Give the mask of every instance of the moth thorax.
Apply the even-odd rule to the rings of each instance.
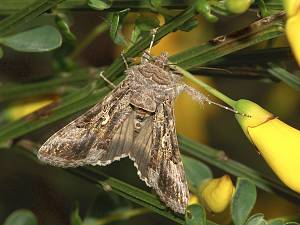
[[[164,69],[157,66],[153,64],[149,63],[142,66],[141,65],[138,69],[140,74],[147,79],[148,79],[160,85],[167,85],[171,84],[171,77],[168,71],[164,70]]]
[[[150,89],[139,89],[134,92],[131,97],[130,102],[134,107],[139,108],[145,111],[152,112],[154,112],[156,109],[155,95],[154,94]]]

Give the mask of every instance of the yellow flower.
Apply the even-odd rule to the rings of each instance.
[[[236,115],[236,117],[246,135],[249,139],[257,148],[268,164],[279,178],[290,188],[295,191],[300,193],[300,181],[299,177],[300,167],[300,131],[286,124],[255,103],[244,99],[237,101],[236,108],[239,111],[251,116],[252,117],[248,117],[240,115]]]
[[[227,208],[231,201],[231,199],[235,189],[232,182],[230,177],[227,175],[225,175],[220,178],[210,179],[201,184],[198,190],[199,192],[199,196],[201,200],[200,202],[204,204],[208,210],[209,210],[215,213],[219,213],[224,211]]]
[[[300,41],[299,43],[300,37],[300,28],[299,30],[300,24],[300,0],[285,0],[284,3],[285,8],[287,12],[287,16],[286,29],[286,34],[292,50],[299,65],[300,67]]]
[[[283,0],[283,4],[285,9],[286,9],[287,16],[290,17],[296,14],[300,9],[300,0]]]
[[[198,197],[196,195],[192,194],[190,194],[189,201],[188,205],[189,204],[190,205],[195,204],[199,204]]]
[[[38,109],[42,108],[57,100],[57,96],[51,96],[47,97],[37,98],[33,98],[23,101],[17,102],[9,107],[8,108],[6,111],[6,116],[8,120],[16,120],[28,115],[33,112],[38,110]]]

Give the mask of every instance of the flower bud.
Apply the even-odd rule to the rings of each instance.
[[[229,12],[236,14],[241,14],[247,11],[251,4],[252,4],[252,0],[226,0],[225,2],[225,6]]]
[[[248,138],[257,148],[268,164],[279,178],[290,188],[295,191],[300,193],[300,181],[299,177],[300,165],[299,161],[300,159],[300,131],[288,125],[276,118],[270,113],[255,103],[247,100],[238,100],[235,109],[250,116],[248,117],[240,115],[236,115],[237,120]]]
[[[199,188],[198,187],[199,194],[201,201],[206,207],[209,210],[215,213],[219,213],[224,211],[227,208],[231,201],[231,199],[235,189],[232,182],[230,177],[227,175],[225,175],[220,178],[210,179],[201,184]]]

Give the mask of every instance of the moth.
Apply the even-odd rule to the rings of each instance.
[[[205,101],[212,103],[208,98],[183,82],[181,74],[172,69],[169,64],[167,54],[162,52],[158,57],[153,57],[144,51],[140,64],[128,67],[125,72],[127,76],[117,87],[100,102],[85,113],[64,127],[49,138],[41,147],[38,152],[38,158],[49,164],[60,167],[75,167],[87,165],[95,165],[104,166],[128,156],[133,161],[139,176],[147,185],[153,188],[164,203],[175,212],[184,214],[189,198],[189,192],[186,178],[179,150],[175,126],[174,109],[174,101],[181,92],[185,91],[201,102]]]

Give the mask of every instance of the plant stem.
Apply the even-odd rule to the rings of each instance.
[[[95,27],[84,39],[78,46],[70,55],[70,58],[73,59],[77,57],[94,39],[106,30],[108,29],[109,25],[109,23],[105,21],[104,22]]]
[[[136,216],[143,215],[143,214],[151,212],[149,209],[145,208],[139,208],[135,209],[132,209],[124,211],[110,215],[107,216],[98,220],[94,223],[91,225],[103,225],[111,223],[115,221],[123,220],[125,219],[129,219]]]
[[[230,106],[233,108],[234,108],[235,104],[236,101],[230,98],[214,88],[202,81],[198,79],[193,75],[187,71],[182,68],[178,66],[174,66],[176,70],[182,73],[184,77],[185,77],[191,81],[199,85],[207,91]]]

